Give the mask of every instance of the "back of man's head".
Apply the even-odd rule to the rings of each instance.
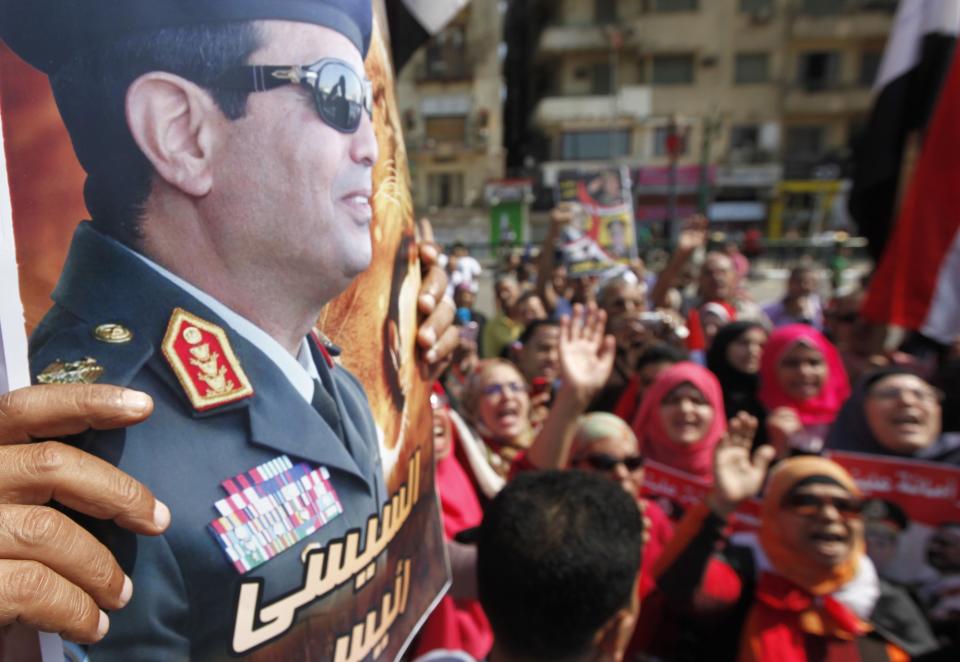
[[[634,500],[615,482],[580,471],[551,471],[522,474],[508,484],[489,505],[481,525],[478,546],[478,579],[480,600],[494,630],[495,648],[503,659],[546,660],[570,660],[586,657],[609,630],[626,619],[635,596],[635,583],[641,560],[642,519]]]

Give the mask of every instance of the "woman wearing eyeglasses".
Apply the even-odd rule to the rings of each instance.
[[[731,422],[730,433],[718,447],[714,467],[714,488],[706,503],[688,511],[658,563],[657,584],[668,603],[688,616],[689,636],[679,643],[684,653],[676,659],[693,659],[794,662],[830,660],[881,662],[905,660],[937,647],[927,624],[906,593],[880,579],[866,554],[860,494],[851,476],[836,463],[813,455],[784,459],[770,473],[763,497],[759,531],[725,536],[727,518],[741,502],[759,492],[775,452],[766,445],[749,454],[757,421],[743,413]]]
[[[572,317],[561,319],[559,346],[561,383],[549,412],[538,431],[530,423],[530,402],[528,386],[518,368],[511,362],[501,359],[487,359],[480,362],[468,379],[463,396],[464,413],[480,437],[481,443],[463,442],[461,463],[471,471],[479,492],[489,499],[501,488],[517,463],[529,468],[558,468],[567,456],[577,419],[606,381],[612,369],[614,350],[614,337],[603,334],[607,315],[593,304],[587,307],[576,305]]]
[[[691,362],[683,361],[664,369],[645,393],[641,407],[631,426],[640,442],[642,452],[646,458],[707,481],[712,480],[712,467],[714,450],[724,433],[726,424],[722,392],[716,377],[708,370]]]
[[[842,408],[827,437],[826,449],[840,451],[914,458],[960,466],[960,445],[955,437],[941,438],[942,394],[920,377],[902,367],[891,367],[875,371],[865,376]]]

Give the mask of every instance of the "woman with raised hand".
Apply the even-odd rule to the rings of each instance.
[[[780,458],[795,453],[818,453],[822,450],[827,432],[850,393],[849,381],[838,351],[819,331],[805,324],[792,324],[780,328],[771,333],[761,357],[759,399],[767,411],[766,430],[770,443],[774,445]]]
[[[586,307],[575,305],[572,317],[563,317],[560,326],[560,384],[550,411],[539,430],[535,430],[530,422],[530,402],[527,384],[514,364],[501,359],[489,359],[480,362],[466,384],[463,401],[466,415],[481,439],[462,439],[462,465],[470,470],[480,493],[489,499],[502,487],[516,464],[532,468],[558,468],[569,454],[569,448],[577,418],[606,381],[612,368],[614,349],[613,337],[604,335],[605,313],[592,304]]]
[[[692,362],[684,361],[664,369],[645,393],[641,407],[634,419],[631,426],[640,443],[641,451],[646,458],[707,481],[711,481],[714,450],[726,430],[726,422],[722,392],[716,377],[708,370]]]
[[[784,459],[770,473],[762,499],[759,531],[726,536],[727,520],[743,501],[759,493],[775,453],[769,445],[750,452],[757,421],[743,413],[731,422],[730,431],[716,452],[714,487],[706,502],[688,512],[658,563],[658,587],[668,602],[688,616],[690,659],[796,662],[831,660],[882,662],[909,659],[937,648],[926,621],[904,591],[881,580],[864,552],[864,529],[861,517],[861,495],[851,476],[836,463],[813,455]]]

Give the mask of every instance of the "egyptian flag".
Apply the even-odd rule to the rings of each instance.
[[[461,9],[468,4],[470,0],[387,0],[386,5],[391,42],[392,58],[396,72],[400,71],[415,51],[433,36],[440,32]]]
[[[880,261],[896,215],[904,157],[908,140],[919,138],[926,126],[936,102],[951,59],[960,24],[960,0],[901,0],[874,86],[875,102],[865,133],[856,151],[854,180],[848,209],[856,222],[860,233],[868,239],[870,252],[875,261]]]
[[[960,197],[960,61],[959,49],[952,61],[937,104],[933,111],[913,172],[908,184],[886,249],[872,279],[862,313],[867,319],[918,331],[928,338],[947,346],[960,332]]]

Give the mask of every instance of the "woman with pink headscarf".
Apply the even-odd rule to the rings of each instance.
[[[640,442],[642,454],[648,459],[711,482],[714,450],[726,430],[725,412],[720,384],[710,371],[694,363],[685,361],[672,365],[659,374],[644,396],[643,403],[632,423],[633,430]]]
[[[793,324],[776,329],[769,337],[761,358],[759,399],[768,412],[766,424],[770,443],[776,448],[779,456],[786,456],[792,452],[817,453],[822,449],[826,433],[851,391],[847,375],[838,351],[820,332],[808,325]]]

